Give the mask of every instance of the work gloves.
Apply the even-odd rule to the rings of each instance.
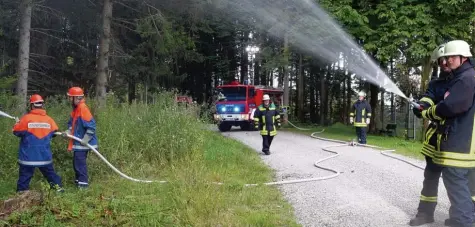
[[[350,117],[350,124],[353,124],[354,120],[353,117]]]
[[[66,135],[71,135],[71,132],[69,128],[68,130],[67,130],[63,132],[61,132],[61,136],[66,137],[68,136]]]
[[[413,109],[412,109],[415,116],[419,118],[422,118],[422,112],[423,110],[428,108],[429,107],[427,103],[423,102],[417,102],[420,106],[420,108],[413,107]]]
[[[89,142],[92,138],[89,134],[86,133],[83,138],[80,142],[83,146],[87,146]]]
[[[370,124],[370,118],[367,118],[366,120],[366,124]]]

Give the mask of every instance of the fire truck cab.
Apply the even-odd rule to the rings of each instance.
[[[214,115],[214,119],[220,131],[229,131],[234,126],[239,126],[243,130],[254,130],[254,125],[253,116],[256,109],[262,102],[263,95],[267,94],[271,97],[271,101],[275,104],[278,110],[282,105],[283,90],[278,88],[268,87],[257,85],[245,85],[239,84],[236,80],[231,83],[226,85],[222,85],[217,87],[218,96],[216,104],[216,112]]]

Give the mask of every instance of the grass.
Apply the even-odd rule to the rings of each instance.
[[[367,134],[367,144],[378,146],[386,148],[395,149],[395,153],[419,159],[423,159],[423,155],[419,154],[423,144],[418,141],[409,141],[402,138]],[[351,126],[347,126],[340,123],[338,123],[328,127],[307,127],[304,125],[296,125],[303,128],[310,128],[310,131],[304,130],[306,131],[299,130],[289,125],[287,128],[283,129],[284,130],[306,134],[310,134],[312,132],[316,132],[325,129],[323,133],[321,133],[316,135],[325,138],[340,140],[349,141],[356,139],[356,133],[355,128]]]
[[[149,184],[129,181],[121,177],[110,169],[94,154],[90,154],[88,161],[90,177],[90,188],[86,190],[76,190],[73,184],[72,154],[66,151],[66,141],[62,138],[55,138],[53,144],[54,161],[56,170],[63,179],[66,193],[58,194],[46,189],[42,175],[37,171],[30,185],[31,189],[45,192],[47,196],[43,204],[10,215],[3,222],[7,225],[62,226],[253,226],[297,226],[291,206],[284,201],[281,194],[276,187],[263,186],[244,188],[243,183],[256,183],[272,181],[273,172],[262,163],[257,153],[244,145],[214,132],[203,130],[204,124],[196,119],[196,110],[175,106],[170,95],[164,94],[156,99],[157,103],[151,105],[135,104],[131,106],[119,104],[111,98],[106,109],[99,111],[94,111],[98,126],[99,150],[113,165],[126,174],[134,178],[156,180],[167,180],[165,184],[153,183]],[[0,134],[1,147],[5,155],[0,163],[0,197],[4,199],[15,195],[16,181],[18,176],[16,160],[18,140],[11,132],[12,120],[0,118],[0,128],[5,132]],[[70,108],[66,102],[48,100],[48,114],[54,118],[62,130],[66,129],[66,124]],[[14,104],[7,99],[0,97],[0,102],[5,109],[14,109]],[[226,185],[216,185],[209,182],[224,182]]]

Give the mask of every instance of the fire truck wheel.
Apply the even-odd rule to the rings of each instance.
[[[220,123],[218,127],[221,132],[223,132],[230,131],[232,127],[232,125],[223,123]]]
[[[240,126],[241,130],[244,131],[250,131],[252,128],[250,123],[242,123]]]

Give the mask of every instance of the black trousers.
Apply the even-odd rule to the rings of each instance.
[[[262,151],[264,152],[269,151],[269,149],[273,140],[274,136],[266,135],[262,135],[263,141],[263,147]]]
[[[366,144],[366,127],[354,127],[356,128],[356,132],[358,139],[358,143],[362,144]]]
[[[424,170],[424,174],[423,187],[421,193],[419,205],[418,209],[418,213],[425,213],[429,215],[433,215],[437,204],[438,189],[440,177],[442,173],[443,167],[435,164],[432,159],[432,158],[425,156],[426,166]]]

